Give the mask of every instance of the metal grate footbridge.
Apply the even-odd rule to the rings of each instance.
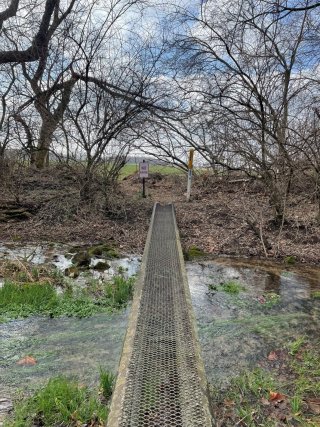
[[[163,206],[155,204],[143,258],[141,270],[136,289],[130,318],[108,420],[108,427],[212,427],[207,394],[206,380],[198,342],[180,242],[173,206],[169,205]]]

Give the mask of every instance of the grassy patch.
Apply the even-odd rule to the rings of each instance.
[[[125,279],[122,275],[114,277],[112,281],[104,284],[94,285],[85,290],[74,291],[70,288],[60,295],[57,294],[53,285],[49,283],[23,283],[5,282],[4,286],[0,289],[0,306],[1,316],[0,321],[25,317],[32,315],[48,315],[52,317],[62,316],[64,315],[69,316],[86,317],[102,311],[113,309],[118,309],[125,305],[132,298],[134,278]]]
[[[133,286],[134,280],[133,278],[125,279],[122,275],[118,275],[113,278],[113,282],[108,284],[105,289],[105,296],[106,300],[111,307],[119,308],[125,304],[132,297],[133,291]]]
[[[58,426],[62,427],[86,425],[95,426],[100,426],[105,425],[108,413],[108,407],[100,401],[99,397],[97,392],[91,391],[86,387],[63,377],[58,377],[50,380],[47,385],[36,392],[34,396],[28,398],[21,401],[15,406],[13,417],[5,422],[5,427],[11,427]]]
[[[294,391],[295,395],[305,399],[315,397],[320,398],[320,341],[306,343],[305,337],[301,337],[301,339],[297,339],[295,342],[290,344],[291,350],[290,354],[291,358],[290,363],[291,368],[295,374],[294,387]]]
[[[265,294],[264,293],[263,297],[259,298],[259,303],[266,307],[270,308],[275,306],[281,302],[281,297],[280,295],[273,292],[269,292]]]
[[[255,369],[253,372],[247,371],[232,380],[228,388],[222,392],[217,389],[212,389],[212,396],[214,403],[213,407],[216,408],[215,419],[223,423],[218,425],[232,426],[237,425],[255,426],[259,425],[268,426],[273,426],[272,421],[265,416],[261,403],[264,399],[267,402],[270,390],[275,390],[275,381],[267,372],[261,369]]]
[[[239,283],[234,281],[228,281],[230,282],[223,283],[219,285],[209,285],[209,289],[211,290],[218,291],[222,291],[226,293],[234,295],[238,295],[241,291],[245,291],[245,287]]]
[[[114,374],[107,371],[101,367],[100,368],[100,387],[103,397],[108,400],[111,397],[114,385],[115,379],[115,378]]]
[[[192,260],[201,257],[203,257],[205,254],[203,250],[195,246],[190,246],[190,247],[184,254],[185,260]]]
[[[293,356],[298,353],[298,352],[305,342],[305,337],[298,337],[297,339],[289,343],[287,347],[288,347],[289,353],[292,357]]]
[[[212,397],[215,418],[219,425],[230,426],[238,425],[255,426],[283,426],[287,425],[320,426],[320,385],[319,381],[320,373],[320,340],[306,342],[306,337],[298,337],[295,341],[289,342],[284,349],[276,353],[276,358],[262,361],[263,367],[250,371],[246,371],[231,381],[227,388],[212,388]]]
[[[155,165],[149,164],[149,173],[159,173],[165,175],[177,175],[185,173],[180,169],[176,167],[168,165],[164,166],[160,165]],[[139,165],[137,164],[127,164],[121,169],[120,174],[120,179],[121,179],[139,172]]]

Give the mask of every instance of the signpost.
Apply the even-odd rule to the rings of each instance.
[[[187,192],[187,201],[190,201],[191,189],[192,178],[193,162],[194,153],[195,149],[193,149],[193,148],[189,150],[188,169],[188,173]]]
[[[139,164],[139,177],[142,178],[142,197],[144,198],[146,197],[145,190],[145,178],[148,178],[149,174],[149,165],[144,159],[142,163],[141,161]]]

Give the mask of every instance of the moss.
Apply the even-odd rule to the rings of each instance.
[[[296,258],[293,256],[288,256],[284,258],[284,263],[288,265],[294,265],[296,262]]]
[[[107,262],[103,261],[99,261],[93,268],[93,269],[98,271],[102,271],[106,270],[110,268],[110,266]]]
[[[65,275],[70,277],[73,278],[77,278],[79,275],[79,270],[76,266],[72,266],[70,267],[65,269]]]
[[[89,253],[86,251],[82,251],[77,253],[72,257],[72,261],[75,266],[80,267],[87,267],[90,265],[91,259]]]
[[[117,258],[119,258],[119,254],[117,250],[114,248],[106,244],[99,244],[88,248],[88,252],[89,256],[103,256],[110,259]]]
[[[196,258],[205,256],[205,254],[203,250],[195,246],[190,246],[189,248],[184,254],[186,260],[192,260]]]

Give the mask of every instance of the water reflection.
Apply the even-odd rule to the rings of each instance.
[[[209,381],[226,383],[243,369],[254,366],[259,359],[267,357],[269,351],[280,348],[289,341],[300,335],[309,335],[315,337],[320,335],[320,300],[312,298],[312,292],[320,289],[320,269],[303,267],[285,268],[285,266],[270,262],[251,261],[228,258],[221,258],[214,261],[207,261],[200,263],[187,263],[187,270],[192,300],[197,321],[199,334],[204,360]],[[233,295],[223,291],[222,284],[233,281],[246,288],[237,295]],[[275,294],[280,296],[270,302],[267,297]]]

